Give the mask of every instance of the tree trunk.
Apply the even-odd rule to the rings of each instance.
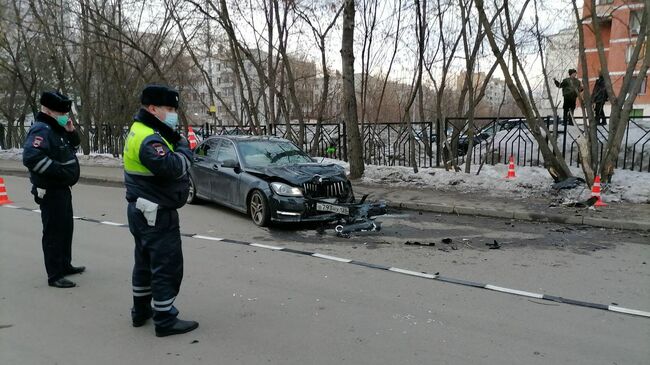
[[[355,13],[355,0],[345,0],[343,16],[342,45],[341,50],[343,86],[343,100],[345,120],[347,132],[347,137],[348,157],[350,165],[350,177],[354,179],[360,178],[363,174],[364,170],[364,164],[362,156],[362,142],[360,136],[358,125],[356,96],[355,91],[354,68],[354,53],[353,49],[354,43]]]

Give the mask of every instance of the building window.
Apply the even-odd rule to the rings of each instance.
[[[639,93],[639,95],[646,95],[647,81],[647,77],[644,77],[643,79]]]
[[[627,47],[625,59],[626,63],[630,63],[633,54],[635,49],[635,44],[632,44]],[[641,47],[638,58],[637,62],[638,62],[642,61],[645,56],[646,49],[646,45],[644,42]]]
[[[629,26],[630,35],[638,35],[640,30],[641,25],[641,21],[643,13],[643,10],[637,10],[635,11],[631,11],[630,13]]]
[[[639,91],[638,95],[646,95],[647,81],[647,77],[644,77],[640,88]],[[632,84],[633,86],[637,79],[637,76],[633,76],[632,79]]]

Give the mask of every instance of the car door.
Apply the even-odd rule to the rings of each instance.
[[[219,139],[210,139],[198,146],[195,151],[193,157],[193,164],[192,169],[195,187],[199,194],[199,195],[213,200],[211,185],[213,166],[215,166]]]
[[[239,199],[238,198],[240,191],[240,178],[241,170],[238,168],[227,167],[223,166],[224,162],[231,160],[239,164],[239,161],[233,141],[223,138],[217,149],[216,167],[211,172],[213,176],[211,188],[213,196],[220,202],[229,205],[236,205]]]

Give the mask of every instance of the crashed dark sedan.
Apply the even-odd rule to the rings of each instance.
[[[341,214],[347,214],[346,208],[338,205],[353,202],[354,198],[351,183],[346,177],[344,168],[335,164],[322,164],[308,155],[291,142],[282,138],[263,136],[238,136],[230,135],[212,137],[205,140],[194,151],[193,164],[190,170],[190,192],[187,203],[194,203],[200,200],[211,201],[249,215],[257,226],[265,226],[272,222],[286,222],[333,221]]]

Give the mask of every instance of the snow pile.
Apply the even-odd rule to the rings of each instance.
[[[111,154],[91,154],[89,155],[77,154],[81,166],[95,166],[118,167],[122,167],[122,159],[113,157]],[[0,150],[0,160],[9,160],[22,161],[22,155],[23,149],[15,149],[4,150]]]
[[[503,130],[496,133],[494,137],[490,137],[474,147],[474,157],[480,156],[483,160],[487,154],[492,153],[488,158],[488,162],[504,161],[513,153],[518,160],[517,164],[536,165],[542,165],[544,160],[539,150],[538,144],[530,131],[524,128],[516,128],[509,130]],[[624,135],[622,147],[619,152],[619,166],[625,159],[626,166],[633,166],[637,168],[650,165],[650,156],[647,146],[650,141],[650,127],[644,124],[631,124]],[[567,126],[566,158],[568,163],[570,158],[577,162],[579,151],[578,145],[575,141],[581,136],[580,130],[575,126]],[[604,145],[609,131],[603,127],[599,127],[599,138]],[[561,132],[557,137],[558,148],[562,149],[564,136]],[[558,130],[563,131],[561,125]]]
[[[545,168],[524,166],[516,166],[516,179],[511,180],[505,179],[508,167],[505,163],[495,165],[484,165],[479,175],[475,175],[479,167],[472,166],[470,175],[463,172],[456,173],[437,168],[421,168],[418,173],[414,173],[412,168],[407,167],[366,165],[362,182],[369,184],[386,185],[409,188],[434,188],[439,190],[523,199],[530,197],[560,197],[567,201],[586,199],[591,196],[591,192],[586,186],[562,191],[558,194],[551,187],[553,180]],[[641,172],[616,169],[612,183],[603,185],[603,193],[610,202],[650,203],[650,174]],[[343,166],[349,173],[349,165],[342,161],[324,158],[323,163],[333,163]],[[582,169],[573,167],[572,172],[575,176],[583,177]]]

